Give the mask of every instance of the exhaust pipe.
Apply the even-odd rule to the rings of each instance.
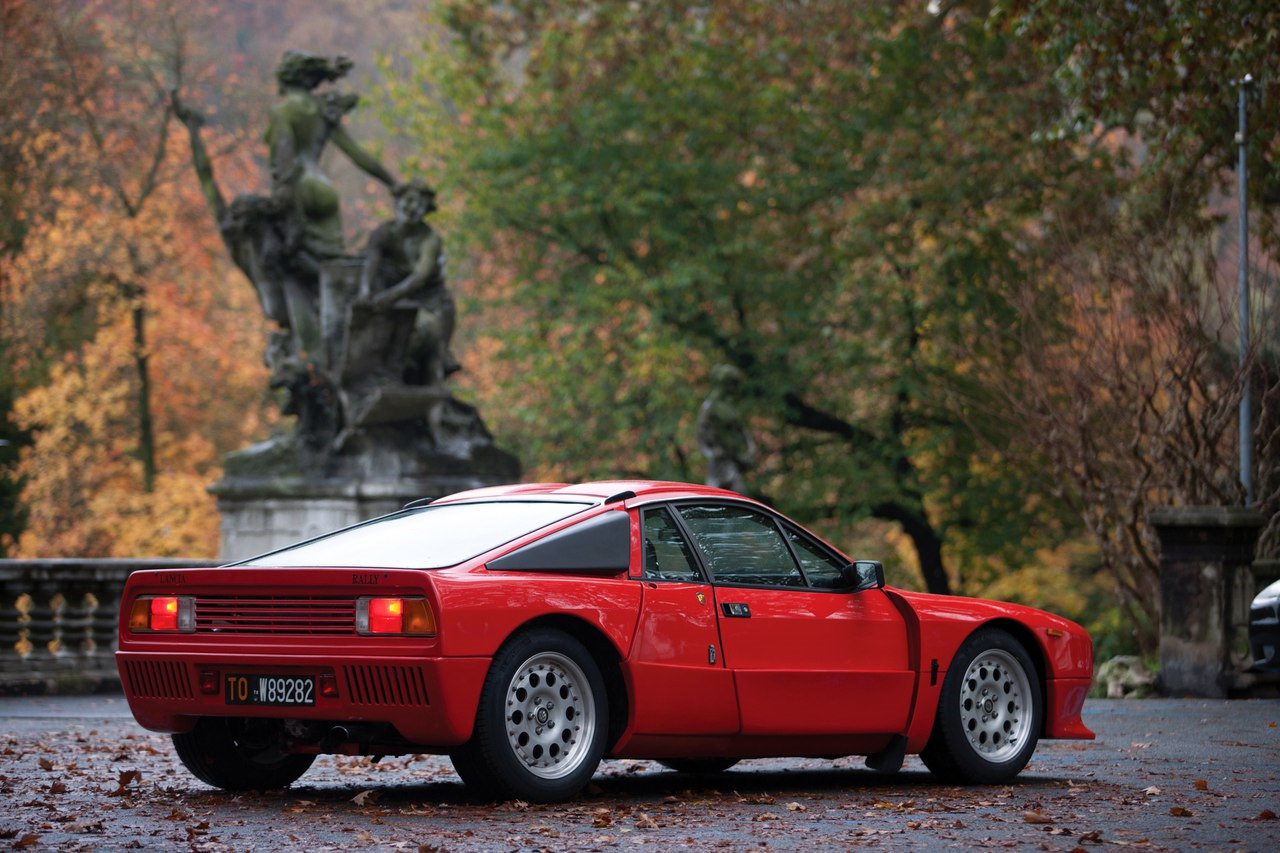
[[[339,744],[349,742],[351,737],[349,731],[345,726],[335,725],[327,732],[321,740],[319,745],[323,750],[328,751],[332,750]]]

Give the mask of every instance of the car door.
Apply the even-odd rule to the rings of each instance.
[[[643,598],[633,648],[628,661],[633,685],[633,732],[640,735],[706,735],[733,734],[739,730],[739,712],[733,678],[723,663],[713,593],[683,532],[668,508],[659,506],[640,510],[644,554],[641,581]]]
[[[907,627],[899,611],[880,588],[854,592],[842,588],[844,559],[785,520],[745,504],[702,502],[676,505],[677,514],[711,576],[725,664],[735,679],[743,734],[893,733],[905,731],[912,700],[914,674],[910,669]]]

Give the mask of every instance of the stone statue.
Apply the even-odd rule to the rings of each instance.
[[[435,193],[421,178],[404,184],[354,140],[341,123],[359,98],[320,87],[343,77],[351,67],[349,59],[289,51],[276,70],[282,99],[272,108],[266,133],[271,177],[270,196],[241,195],[228,204],[218,186],[201,134],[202,118],[172,92],[172,112],[187,127],[195,170],[231,258],[253,283],[265,315],[277,325],[266,350],[272,386],[283,391],[282,411],[297,416],[293,432],[229,456],[227,475],[293,474],[358,479],[374,476],[402,480],[435,476],[441,469],[463,474],[484,469],[486,482],[518,479],[519,463],[497,448],[475,409],[454,398],[442,384],[459,366],[450,349],[456,309],[445,284],[443,242],[424,217],[435,209]],[[396,217],[373,231],[365,257],[344,251],[340,197],[320,166],[321,155],[330,142],[354,163],[393,191]]]
[[[741,391],[741,386],[745,378],[741,371],[734,366],[721,364],[711,370],[712,391],[700,407],[696,425],[696,431],[700,450],[708,461],[707,485],[746,493],[744,473],[754,465],[755,447],[735,402]]]
[[[369,237],[357,301],[379,309],[386,309],[398,303],[410,303],[416,308],[415,324],[410,338],[403,380],[408,384],[435,385],[460,368],[450,349],[455,323],[456,310],[452,296],[446,286],[444,248],[440,236],[423,218],[436,209],[436,193],[424,180],[416,179],[393,190],[396,201],[396,217],[376,229]]]
[[[320,157],[329,141],[350,158],[355,165],[390,188],[396,186],[396,180],[377,159],[363,150],[343,127],[342,118],[358,104],[358,95],[328,91],[318,93],[314,90],[321,84],[341,79],[353,65],[346,56],[325,57],[288,50],[275,71],[282,100],[271,109],[265,140],[269,148],[273,195],[291,208],[301,231],[294,255],[297,263],[317,270],[321,261],[345,257],[339,195],[320,167]]]

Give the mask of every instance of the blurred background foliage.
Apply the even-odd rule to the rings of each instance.
[[[207,115],[222,178],[234,192],[266,186],[259,132],[275,90],[270,71],[286,47],[353,55],[356,87],[370,97],[356,134],[380,140],[385,159],[439,187],[451,285],[460,299],[461,388],[535,479],[646,477],[701,480],[693,422],[715,364],[735,364],[749,377],[741,406],[760,449],[751,490],[856,556],[884,557],[898,585],[1019,600],[1081,619],[1106,653],[1154,649],[1157,548],[1144,518],[1155,505],[1240,502],[1234,408],[1245,376],[1254,384],[1259,506],[1274,520],[1280,505],[1280,344],[1275,316],[1280,89],[1273,75],[1280,9],[1264,0],[1123,4],[1101,11],[1063,0],[881,3],[869,0],[441,1],[344,0],[335,4],[220,2],[189,9],[164,2],[41,3],[4,0],[0,51],[0,347],[3,352],[0,547],[21,555],[209,555],[216,546],[216,513],[202,487],[219,475],[219,455],[264,435],[274,420],[260,362],[262,322],[250,288],[224,259],[181,146],[168,138],[165,90],[177,84]],[[1251,103],[1253,352],[1236,364],[1235,80],[1248,71],[1256,77]],[[361,178],[340,172],[353,250],[389,207]],[[1275,557],[1280,531],[1270,524],[1261,551]]]

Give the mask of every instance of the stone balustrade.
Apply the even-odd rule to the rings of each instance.
[[[114,689],[119,683],[114,657],[118,636],[117,620],[124,580],[134,570],[218,565],[215,561],[172,559],[43,559],[39,560],[0,560],[0,694],[83,692]]]

